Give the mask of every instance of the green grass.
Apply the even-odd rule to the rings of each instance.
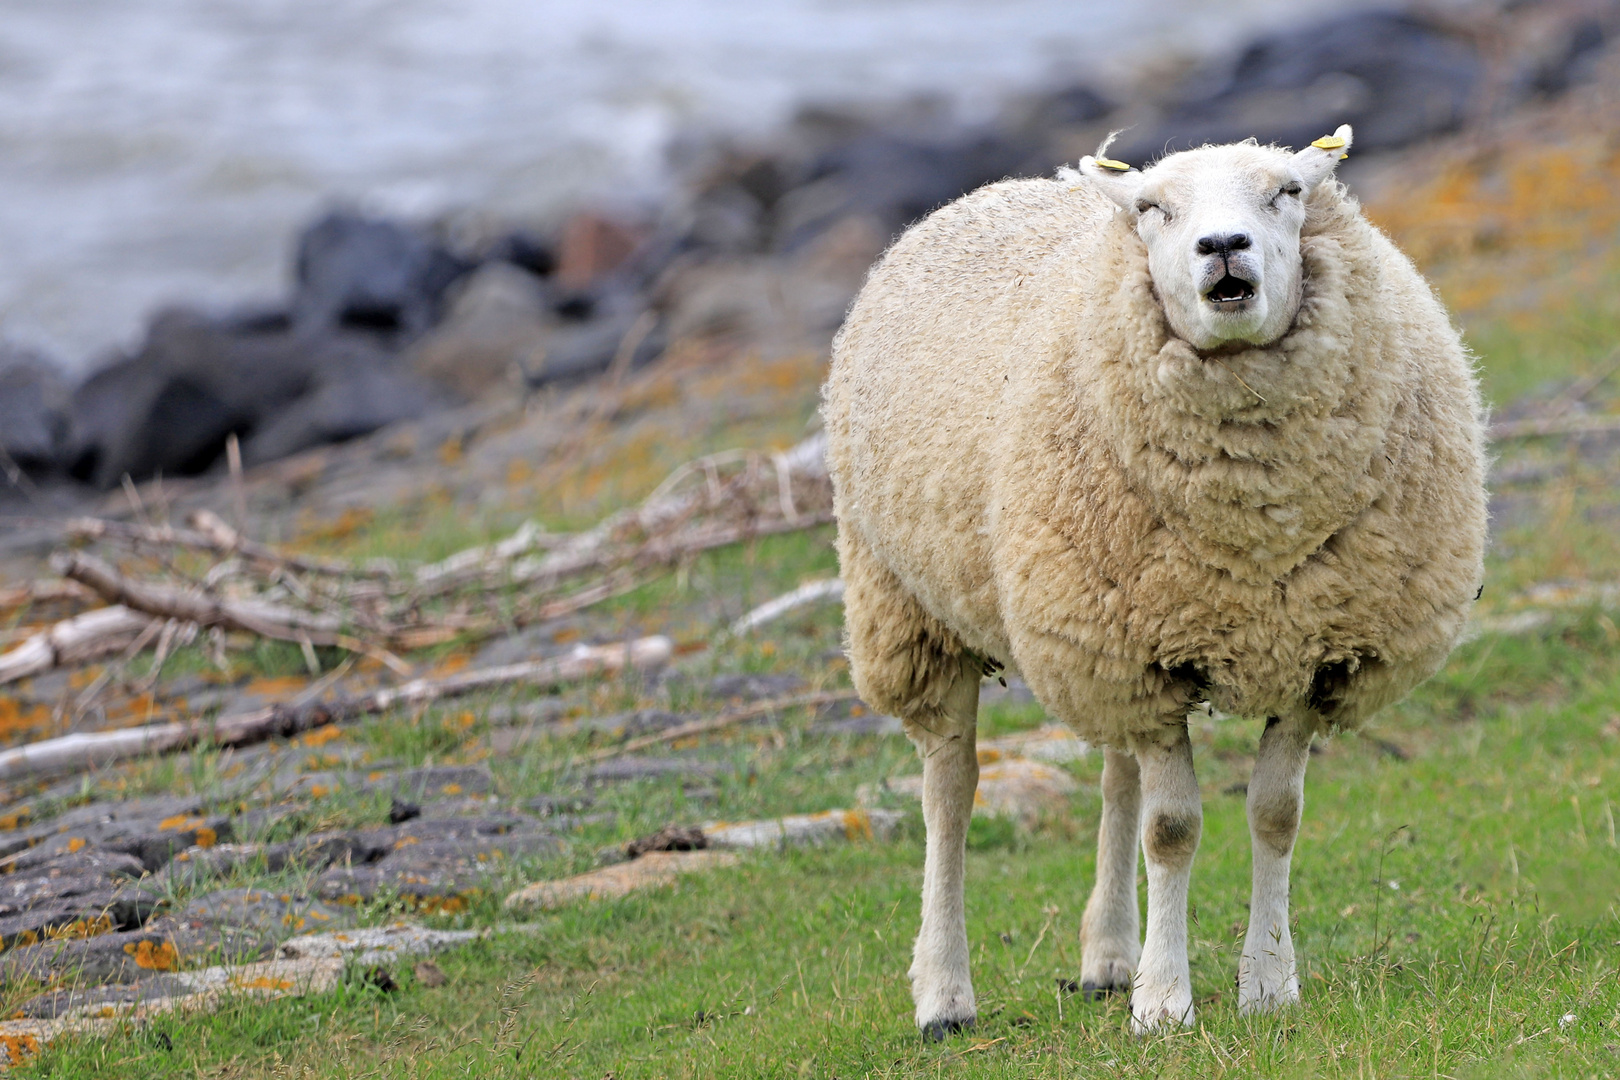
[[[905,972],[918,915],[922,830],[915,813],[892,842],[752,856],[741,867],[614,903],[574,906],[438,959],[450,982],[432,989],[398,969],[399,991],[384,995],[357,975],[334,994],[278,1002],[236,1001],[212,1016],[155,1018],[105,1039],[67,1039],[30,1061],[20,1076],[525,1077],[1265,1077],[1606,1076],[1620,1074],[1620,866],[1615,817],[1620,799],[1620,634],[1611,615],[1589,610],[1526,637],[1487,636],[1460,647],[1443,672],[1361,735],[1330,741],[1312,761],[1292,895],[1305,1004],[1276,1017],[1238,1018],[1232,989],[1248,899],[1248,837],[1238,785],[1247,779],[1259,725],[1198,719],[1193,730],[1207,821],[1193,881],[1193,970],[1199,1025],[1190,1032],[1138,1040],[1122,1003],[1088,1004],[1060,994],[1057,980],[1079,973],[1078,924],[1092,877],[1099,763],[1091,757],[1070,767],[1083,784],[1069,809],[1029,830],[978,820],[970,833],[969,932],[982,1017],[973,1033],[932,1046],[913,1032]],[[508,882],[587,869],[600,848],[672,823],[847,807],[859,784],[917,767],[904,740],[820,736],[797,714],[704,744],[733,768],[699,793],[665,781],[604,789],[594,810],[615,816],[576,828],[563,855],[513,866]],[[593,634],[660,628],[694,644],[753,604],[836,568],[826,529],[713,553],[600,609]],[[1485,608],[1506,611],[1523,585],[1555,578],[1614,579],[1620,570],[1620,539],[1587,511],[1614,504],[1617,479],[1557,443],[1509,451],[1559,470],[1534,492],[1538,521],[1502,537],[1490,569]],[[516,801],[572,783],[577,755],[601,741],[584,736],[546,740],[509,755],[480,757],[490,707],[533,694],[487,696],[369,721],[344,736],[353,747],[404,764],[488,760],[503,800]],[[1501,322],[1474,329],[1489,396],[1500,404],[1595,369],[1614,339],[1614,301],[1600,296],[1527,326]],[[734,671],[796,672],[812,685],[841,685],[836,609],[819,607],[682,661],[695,677]],[[457,523],[380,516],[341,541],[348,553],[432,556],[505,532],[522,514]],[[577,688],[562,703],[576,714],[695,703],[625,677]],[[200,754],[130,770],[131,791],[218,788],[218,759]],[[300,828],[375,822],[385,809],[377,800],[339,795],[293,807]],[[296,648],[269,646],[235,658],[245,671],[291,675],[303,667]],[[1042,722],[1039,706],[1001,705],[983,710],[980,730],[993,735]],[[494,895],[441,925],[497,925],[507,919]],[[367,922],[395,915],[385,903],[361,913]]]

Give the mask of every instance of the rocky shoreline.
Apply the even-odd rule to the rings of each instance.
[[[1620,4],[1563,1],[1499,11],[1485,5],[1446,16],[1391,12],[1354,13],[1253,42],[1236,55],[1194,71],[1144,72],[1133,86],[1077,84],[1011,103],[996,120],[968,128],[921,105],[865,115],[809,109],[765,145],[692,145],[675,151],[681,194],[654,216],[630,221],[584,210],[552,229],[460,217],[425,223],[384,220],[337,208],[309,226],[298,239],[291,293],[275,308],[226,312],[176,308],[154,314],[143,343],[72,386],[50,359],[0,346],[0,511],[49,514],[125,482],[221,473],[234,440],[246,468],[388,427],[652,362],[681,342],[706,341],[760,353],[822,352],[872,258],[909,222],[967,190],[1002,177],[1046,175],[1122,128],[1113,156],[1144,162],[1166,149],[1251,136],[1298,145],[1346,120],[1356,126],[1357,159],[1345,167],[1351,183],[1368,161],[1560,94],[1587,78],[1620,29]]]

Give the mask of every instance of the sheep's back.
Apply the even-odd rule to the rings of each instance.
[[[1023,180],[993,184],[944,207],[909,229],[875,266],[834,342],[825,408],[840,527],[855,530],[921,604],[976,649],[1007,656],[990,565],[986,517],[999,408],[1021,324],[1042,295],[1044,261],[1085,250],[1112,207],[1091,189],[1053,180]]]

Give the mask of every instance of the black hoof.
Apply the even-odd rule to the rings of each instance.
[[[933,1042],[942,1042],[950,1035],[957,1034],[972,1028],[976,1019],[971,1017],[963,1020],[934,1020],[922,1026],[920,1030],[925,1040]]]
[[[1083,1000],[1089,1002],[1097,1002],[1111,997],[1123,995],[1128,996],[1129,988],[1108,984],[1099,984],[1091,982],[1085,982],[1080,987]]]

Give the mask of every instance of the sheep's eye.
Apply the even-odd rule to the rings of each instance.
[[[1301,184],[1297,182],[1291,182],[1282,186],[1274,196],[1271,202],[1274,206],[1283,195],[1295,196],[1299,196],[1302,190]]]
[[[1145,199],[1139,199],[1136,204],[1139,215],[1151,210],[1158,210],[1165,215],[1168,220],[1169,215],[1160,205],[1149,201]]]

